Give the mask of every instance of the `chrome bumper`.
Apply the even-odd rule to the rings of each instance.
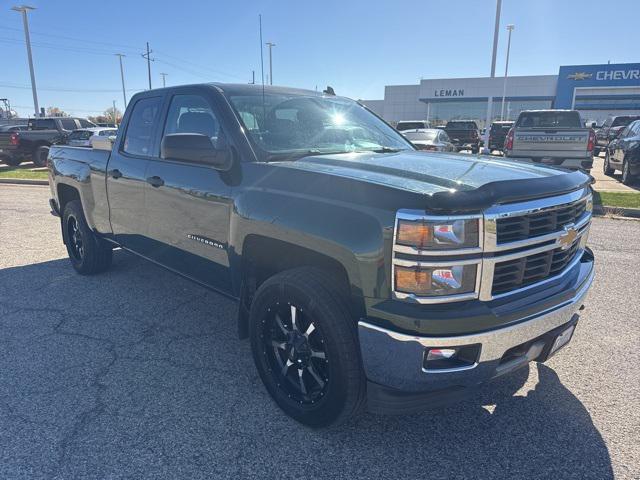
[[[593,266],[573,297],[569,300],[549,310],[510,326],[480,333],[460,336],[444,337],[424,337],[408,335],[385,329],[361,320],[358,325],[362,358],[367,379],[371,382],[395,389],[410,392],[433,391],[455,387],[470,387],[516,369],[537,358],[541,351],[540,346],[534,343],[528,353],[517,359],[501,363],[501,359],[507,350],[535,339],[571,321],[584,302],[594,277]],[[425,347],[445,347],[475,344],[481,344],[480,356],[476,364],[456,370],[447,370],[436,372],[423,370],[423,359]]]

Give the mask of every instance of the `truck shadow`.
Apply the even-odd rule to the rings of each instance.
[[[435,478],[613,478],[610,455],[584,404],[565,387],[554,370],[546,365],[531,366],[491,383],[460,404],[411,416],[389,417],[366,414],[345,425],[327,430],[310,430],[289,419],[271,402],[254,368],[248,342],[237,340],[234,303],[122,251],[117,251],[112,271],[92,278],[76,275],[64,259],[0,270],[0,380],[0,431],[11,431],[13,436],[0,436],[0,450],[8,452],[3,462],[12,468],[58,478],[98,477],[103,478]]]

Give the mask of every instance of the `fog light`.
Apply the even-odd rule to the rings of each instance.
[[[426,372],[435,372],[449,370],[463,370],[473,368],[477,365],[481,347],[480,343],[471,345],[441,348],[426,348],[423,363],[423,370]]]

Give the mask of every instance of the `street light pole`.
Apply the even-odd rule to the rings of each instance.
[[[515,28],[513,24],[507,25],[508,35],[508,43],[506,57],[505,72],[503,86],[503,91],[501,107],[501,122],[504,118],[504,114],[506,91],[507,79],[509,62],[510,48],[511,38],[512,32]]]
[[[126,109],[127,102],[125,86],[123,67],[122,58],[126,56],[123,54],[117,53],[119,54],[114,54],[119,57],[120,69],[121,74],[122,90],[123,95],[124,107]]]
[[[273,85],[272,64],[272,47],[276,46],[276,44],[271,42],[267,42],[265,43],[269,48],[269,85]]]
[[[117,123],[116,104],[116,102],[117,101],[113,100],[113,108],[112,112],[113,114],[113,122],[116,127],[117,127],[118,124]]]
[[[13,10],[22,13],[23,24],[27,50],[31,81],[32,92],[34,105],[35,116],[37,117],[40,115],[39,108],[34,69],[33,64],[31,44],[27,16],[27,12],[36,9],[33,7],[25,5],[11,7]]]
[[[161,77],[162,75],[163,88],[166,87],[166,76],[169,74],[165,73],[160,73]]]
[[[491,68],[491,78],[495,78],[496,56],[497,52],[501,7],[502,0],[497,0],[495,21],[493,45]],[[485,125],[484,143],[483,154],[490,154],[489,145],[489,138],[492,110],[493,95],[489,91],[488,99],[486,120]]]

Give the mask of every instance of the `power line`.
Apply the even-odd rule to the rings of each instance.
[[[139,49],[134,46],[103,42],[92,40],[78,38],[55,34],[51,34],[31,31],[30,33],[33,35],[50,37],[82,42],[83,43],[90,43],[107,46],[120,48],[121,49],[130,49],[136,51]],[[1,26],[0,25],[0,29],[10,30],[15,31],[21,31],[20,29],[11,27]]]
[[[114,93],[121,92],[121,90],[115,89],[78,89],[74,88],[54,87],[40,87],[39,85],[38,90],[52,91],[57,92],[84,93]],[[23,89],[28,89],[32,88],[28,85],[11,83],[0,83],[0,87],[4,88]],[[129,90],[135,92],[144,91],[144,88]]]

